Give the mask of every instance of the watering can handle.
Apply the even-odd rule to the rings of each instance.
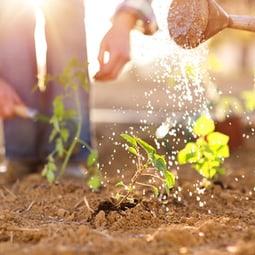
[[[253,32],[255,32],[255,17],[251,16],[232,15],[229,15],[229,23],[228,27],[230,28],[242,30]]]

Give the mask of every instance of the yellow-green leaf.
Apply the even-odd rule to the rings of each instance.
[[[197,119],[193,127],[193,131],[196,135],[201,136],[205,136],[214,131],[215,127],[214,121],[210,118],[204,115],[203,115]]]
[[[137,143],[135,138],[127,134],[121,134],[120,136],[124,139],[130,144],[135,147],[137,146]]]
[[[210,145],[224,145],[228,144],[229,138],[230,137],[222,133],[218,132],[214,132],[209,134],[208,133],[207,140]]]

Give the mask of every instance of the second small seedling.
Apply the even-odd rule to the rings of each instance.
[[[214,121],[210,118],[206,116],[202,116],[198,118],[193,127],[193,132],[197,138],[195,142],[191,142],[187,143],[183,149],[179,151],[178,156],[178,161],[180,165],[189,163],[195,169],[205,178],[209,180],[213,178],[217,178],[219,174],[225,174],[225,169],[221,167],[221,165],[225,158],[229,157],[229,148],[228,144],[229,138],[228,136],[219,132],[214,131],[215,127]]]

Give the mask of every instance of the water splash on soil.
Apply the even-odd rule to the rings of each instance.
[[[132,123],[128,126],[115,123],[109,126],[109,129],[101,145],[106,142],[111,145],[111,151],[107,150],[110,160],[102,165],[102,170],[117,165],[115,174],[119,176],[120,180],[132,174],[135,168],[136,163],[133,157],[125,150],[124,141],[119,137],[120,133],[126,133],[140,137],[150,143],[166,156],[167,162],[171,172],[177,170],[176,174],[178,179],[178,164],[176,159],[178,151],[184,144],[192,139],[191,131],[193,123],[197,117],[203,113],[209,114],[207,93],[205,83],[211,84],[212,82],[205,64],[208,55],[206,43],[192,50],[185,50],[176,45],[169,37],[167,27],[166,18],[168,8],[158,8],[159,12],[157,15],[165,21],[160,24],[160,29],[155,36],[149,39],[146,45],[139,48],[139,52],[133,52],[137,59],[147,57],[146,53],[157,47],[157,49],[162,49],[157,58],[152,62],[143,66],[138,65],[133,67],[132,72],[136,79],[137,87],[141,86],[143,88],[144,84],[149,85],[145,89],[144,93],[141,97],[134,94],[135,99],[132,103],[132,110],[135,115],[141,116],[139,123]],[[201,184],[196,184],[195,191],[190,193],[192,196],[197,197],[197,201],[202,208],[206,203],[201,197]],[[127,112],[123,106],[115,107],[115,111],[122,114],[124,120]],[[182,202],[181,191],[177,189],[174,195],[179,202]]]

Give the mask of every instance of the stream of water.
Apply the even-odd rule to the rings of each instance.
[[[137,86],[144,83],[150,83],[154,85],[144,90],[143,98],[138,97],[134,103],[137,107],[134,111],[138,117],[140,113],[140,123],[133,126],[131,122],[122,132],[137,136],[149,142],[165,155],[170,169],[168,170],[178,170],[178,165],[176,161],[177,152],[180,148],[190,137],[192,126],[197,117],[203,113],[209,114],[207,94],[205,83],[212,83],[206,65],[206,61],[208,54],[206,44],[202,45],[197,48],[190,50],[183,49],[176,45],[169,37],[167,26],[167,14],[170,1],[156,1],[155,6],[156,14],[159,19],[159,31],[152,37],[145,39],[139,34],[134,33],[135,48],[133,53],[134,63],[131,75],[135,75]],[[118,153],[123,152],[125,142],[119,139],[119,123],[116,123],[111,126],[112,133],[108,137],[104,137],[104,142],[111,143],[113,148],[109,155],[109,161],[101,167],[107,174],[107,170],[114,165],[114,161],[121,161],[115,173],[123,179],[130,169],[130,165],[124,161],[128,161],[128,152],[126,152],[126,158],[120,157]],[[123,113],[123,119],[125,119],[125,110],[121,108],[115,110],[119,113]],[[154,56],[152,60],[148,60],[148,53],[154,52]],[[135,167],[135,161],[130,157],[131,166]],[[202,207],[205,203],[199,198],[198,202]],[[147,68],[146,73],[140,71]],[[146,102],[145,106],[140,102]],[[101,142],[98,146],[103,146]],[[176,195],[178,197],[178,189]]]

